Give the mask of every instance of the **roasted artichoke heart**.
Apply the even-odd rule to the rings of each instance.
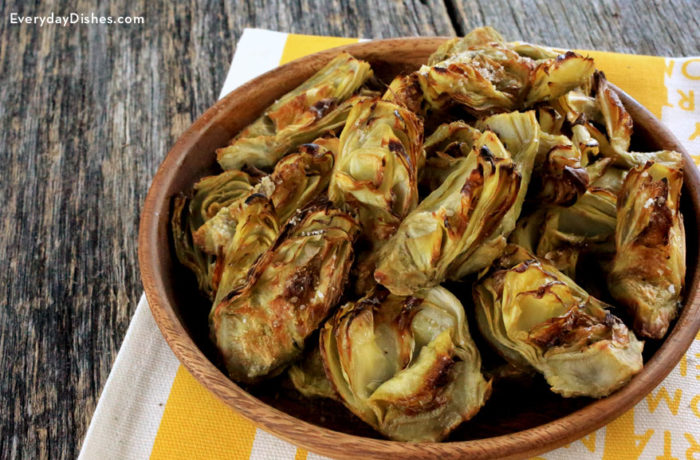
[[[674,152],[667,152],[665,156],[676,156],[676,168],[667,164],[650,162],[629,172],[625,180],[617,202],[617,226],[615,236],[617,250],[608,282],[609,289],[614,298],[629,309],[634,318],[634,330],[644,337],[661,338],[665,335],[671,321],[676,315],[680,305],[681,292],[683,288],[686,268],[685,261],[685,235],[682,216],[679,209],[683,175],[680,155]]]
[[[490,238],[485,239],[472,255],[464,253],[459,256],[453,264],[454,269],[448,277],[453,280],[458,280],[487,266],[500,255],[507,243],[507,238],[516,226],[516,222],[520,215],[530,182],[534,164],[539,145],[540,129],[534,111],[529,111],[524,113],[516,112],[494,115],[480,121],[479,126],[483,129],[493,131],[511,154],[515,169],[520,178],[516,199],[504,216]]]
[[[525,100],[525,105],[530,106],[537,102],[555,99],[563,95],[567,92],[583,85],[591,78],[595,70],[593,59],[581,56],[569,50],[564,55],[560,55],[555,58],[542,61],[538,64],[531,76],[531,85]]]
[[[199,288],[207,297],[212,297],[215,291],[212,284],[215,263],[214,258],[201,251],[194,242],[193,233],[225,207],[249,194],[257,180],[244,172],[238,171],[227,171],[218,175],[202,178],[194,187],[193,195],[190,200],[184,195],[177,196],[174,201],[171,222],[171,228],[176,255],[181,264],[190,269],[197,277]]]
[[[473,30],[464,37],[454,38],[443,43],[429,58],[427,65],[434,65],[444,61],[449,58],[470,50],[476,47],[486,46],[491,43],[500,44],[504,44],[504,39],[500,33],[491,27],[486,26],[477,28]]]
[[[505,245],[505,234],[513,228],[519,211],[517,204],[521,193],[523,175],[494,132],[486,131],[474,145],[470,154],[461,160],[442,185],[422,201],[417,208],[404,219],[397,232],[382,249],[379,263],[375,272],[375,279],[395,294],[408,295],[419,289],[437,285],[449,277],[459,278],[465,274],[485,267],[496,257]],[[528,142],[523,142],[524,157],[533,156],[536,148],[529,145],[535,141],[530,137]]]
[[[398,77],[390,86],[385,98],[402,104],[414,111],[428,109],[439,110],[455,104],[461,105],[464,109],[476,116],[508,111],[531,106],[539,102],[556,99],[575,88],[588,85],[595,71],[593,60],[571,52],[561,55],[547,49],[525,44],[506,43],[497,32],[489,28],[478,28],[464,37],[451,40],[442,45],[419,70],[410,76]]]
[[[263,194],[255,193],[246,198],[239,212],[235,231],[231,240],[217,259],[212,282],[216,294],[213,305],[217,305],[226,296],[232,292],[241,288],[246,283],[249,270],[257,260],[275,241],[279,233],[279,221],[271,200]]]
[[[417,178],[419,169],[424,163],[422,144],[422,123],[415,114],[403,107],[390,102],[378,100],[366,100],[355,105],[348,116],[347,123],[340,137],[340,147],[328,191],[329,198],[337,206],[352,209],[357,213],[366,239],[370,241],[383,241],[392,235],[403,218],[416,207],[418,200]]]
[[[335,208],[329,203],[313,203],[292,219],[272,246],[261,256],[253,267],[244,287],[229,294],[213,308],[210,317],[210,331],[231,377],[238,381],[253,382],[280,372],[303,352],[305,339],[317,329],[335,305],[342,293],[353,258],[352,244],[360,228],[353,217]]]
[[[586,396],[600,398],[618,389],[642,368],[642,343],[618,318],[608,311],[605,304],[591,296],[568,277],[546,262],[538,259],[517,246],[509,246],[504,256],[495,263],[492,271],[473,288],[473,293],[479,329],[492,346],[509,362],[526,368],[531,367],[542,373],[553,391],[565,397]]]
[[[476,414],[490,394],[490,383],[485,380],[480,372],[481,358],[469,334],[464,310],[458,299],[443,287],[436,287],[418,292],[410,297],[394,296],[380,286],[375,291],[357,302],[345,304],[322,328],[320,338],[320,349],[326,373],[339,397],[352,412],[379,431],[392,439],[410,441],[435,441],[443,438],[458,425]]]
[[[367,62],[356,59],[346,53],[341,53],[308,80],[270,106],[261,117],[233,138],[229,146],[217,150],[217,159],[223,169],[239,169],[245,165],[261,168],[271,168],[285,154],[299,145],[311,141],[329,131],[342,127],[354,102],[362,97],[351,98],[372,74],[372,70]]]
[[[534,66],[534,62],[517,54],[503,43],[492,42],[484,44],[474,45],[431,66],[423,66],[416,74],[425,101],[431,109],[441,109],[457,103],[476,116],[514,110],[523,97],[529,86],[530,75]]]
[[[278,222],[283,225],[296,210],[304,206],[325,190],[329,182],[338,146],[338,138],[321,138],[310,144],[305,144],[300,147],[298,152],[287,156],[277,163],[271,175],[265,176],[249,195],[257,193],[267,196],[272,203]],[[219,255],[235,235],[237,224],[248,205],[243,199],[221,208],[214,217],[209,220],[194,233],[194,240],[201,250],[208,254]]]

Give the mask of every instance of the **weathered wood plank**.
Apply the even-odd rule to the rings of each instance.
[[[694,0],[654,0],[641,2],[625,0],[596,0],[575,2],[568,0],[493,0],[487,1],[445,0],[460,32],[468,31],[475,27],[489,25],[500,31],[509,39],[517,39],[567,48],[591,49],[642,54],[672,56],[700,54],[700,20],[697,14],[698,2]]]
[[[0,217],[0,257],[9,267],[0,272],[0,369],[0,458],[74,458],[142,290],[137,267],[136,245],[139,210],[151,179],[168,148],[197,116],[215,101],[243,27],[259,27],[304,33],[376,37],[387,36],[453,34],[444,6],[417,2],[374,1],[328,2],[320,0],[257,2],[156,2],[120,0],[95,8],[93,2],[48,2],[38,5],[18,1],[0,2],[0,115],[1,130],[0,195],[4,200]],[[24,16],[79,13],[109,16],[145,16],[145,25],[20,25],[8,23],[11,12]]]

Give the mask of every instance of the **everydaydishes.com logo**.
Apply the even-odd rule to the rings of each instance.
[[[43,28],[45,24],[67,26],[77,24],[144,24],[144,17],[140,16],[120,16],[116,17],[108,16],[98,16],[93,13],[87,14],[71,13],[66,16],[55,15],[54,13],[44,16],[23,16],[14,12],[9,15],[11,24],[36,24]]]

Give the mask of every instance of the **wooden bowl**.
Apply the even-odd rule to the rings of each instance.
[[[622,100],[635,122],[634,144],[646,150],[671,149],[684,153],[685,179],[682,202],[687,236],[687,278],[682,312],[663,342],[657,344],[647,341],[644,368],[629,384],[609,397],[599,400],[582,398],[564,399],[554,394],[541,382],[536,382],[529,389],[498,387],[481,412],[441,443],[404,443],[385,440],[333,401],[303,402],[280,378],[260,386],[244,389],[229,379],[215,364],[215,353],[208,339],[206,316],[207,307],[197,295],[194,280],[176,262],[169,230],[172,197],[179,192],[189,190],[199,178],[216,170],[214,150],[223,145],[237,132],[252,121],[277,98],[300,84],[342,50],[370,62],[378,77],[388,82],[395,73],[415,70],[447,38],[404,38],[361,43],[314,54],[275,69],[244,85],[218,102],[201,116],[178,140],[158,170],[144,203],[139,234],[139,258],[142,280],[154,318],[174,353],[198,381],[239,413],[266,431],[311,451],[334,457],[377,458],[443,458],[456,456],[474,458],[515,458],[535,455],[573,441],[602,426],[633,406],[660,383],[678,362],[700,328],[699,261],[697,234],[700,211],[700,180],[697,169],[678,141],[653,115],[620,90]]]

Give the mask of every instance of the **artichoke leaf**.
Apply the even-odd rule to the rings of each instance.
[[[607,305],[591,296],[571,279],[550,264],[533,256],[517,246],[509,246],[504,257],[495,263],[493,269],[473,287],[473,292],[478,326],[487,341],[511,363],[524,369],[531,367],[542,373],[553,391],[565,397],[586,396],[599,398],[606,396],[623,385],[642,368],[642,342],[616,317],[610,313]]]
[[[557,58],[562,52],[553,48],[537,45],[525,42],[509,42],[508,46],[520,55],[526,57],[530,58],[536,61],[540,61]]]
[[[585,93],[580,89],[573,89],[554,100],[550,101],[558,113],[565,117],[567,121],[573,125],[582,120],[591,121],[603,125],[605,124],[605,120],[596,97],[590,96]]]
[[[613,165],[609,167],[593,181],[590,186],[592,188],[605,190],[617,196],[621,189],[625,177],[628,172],[628,170],[624,168],[620,168]]]
[[[608,280],[608,286],[613,297],[627,308],[634,317],[634,330],[642,336],[659,339],[665,335],[671,321],[678,313],[685,276],[685,236],[682,216],[679,209],[683,177],[683,168],[674,168],[662,163],[649,162],[644,166],[635,168],[627,174],[617,202],[616,253]]]
[[[319,201],[311,204],[298,213],[285,227],[276,241],[258,260],[248,276],[248,282],[243,288],[227,295],[210,313],[210,327],[212,338],[220,352],[230,376],[237,381],[252,382],[278,374],[301,354],[306,338],[319,327],[339,299],[342,293],[353,258],[352,245],[359,230],[357,223],[350,215],[335,208],[328,202]]]
[[[355,414],[379,431],[394,440],[411,441],[434,441],[442,439],[460,423],[476,414],[490,394],[490,383],[485,380],[480,372],[481,358],[470,336],[463,307],[451,293],[441,286],[421,291],[410,297],[395,296],[382,287],[378,287],[359,302],[345,304],[324,326],[321,333],[321,354],[327,374],[343,403]]]
[[[636,152],[632,151],[623,153],[617,157],[616,165],[623,170],[631,169],[645,166],[648,162],[652,162],[665,165],[670,168],[677,169],[681,169],[683,166],[683,161],[681,155],[674,151],[664,150],[659,151],[649,152]]]
[[[596,72],[596,84],[597,88],[596,97],[601,112],[603,116],[610,147],[617,156],[624,156],[629,149],[633,128],[633,121],[631,117],[620,100],[617,94],[612,88],[601,72]]]
[[[545,133],[553,135],[562,135],[562,128],[566,117],[550,105],[542,103],[538,105],[537,110],[538,116],[538,120],[541,130]]]

